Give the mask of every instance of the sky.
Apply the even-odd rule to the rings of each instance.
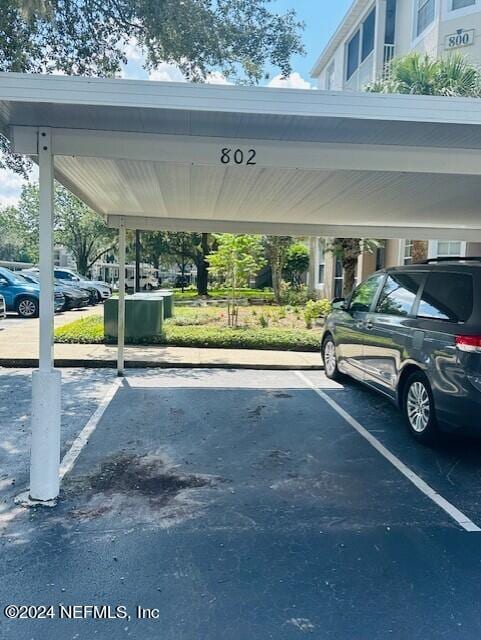
[[[271,78],[266,82],[271,86],[280,86],[305,89],[314,88],[310,74],[310,70],[339,23],[351,4],[352,0],[287,0],[273,0],[272,9],[281,12],[291,9],[295,9],[298,18],[305,23],[305,29],[302,36],[306,52],[306,56],[295,56],[292,61],[293,72],[289,80],[281,80],[275,69],[269,70]],[[122,73],[125,78],[146,79],[161,81],[182,81],[183,77],[177,69],[167,64],[162,65],[149,75],[142,68],[142,61],[141,52],[135,47],[135,43],[131,43],[126,50],[129,61]],[[0,208],[17,203],[23,182],[22,178],[12,172],[0,169]],[[213,73],[210,82],[224,82],[223,78],[218,74]],[[37,174],[34,170],[30,180],[37,180]]]

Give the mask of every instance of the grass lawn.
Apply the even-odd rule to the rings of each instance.
[[[227,327],[226,307],[175,307],[175,317],[165,321],[163,335],[153,337],[145,341],[146,344],[161,344],[173,346],[252,349],[264,349],[295,351],[319,351],[320,328],[307,330],[303,317],[303,310],[289,307],[259,306],[248,306],[239,308],[239,327],[235,329]],[[102,315],[87,317],[57,328],[55,332],[55,342],[74,343],[105,343]]]

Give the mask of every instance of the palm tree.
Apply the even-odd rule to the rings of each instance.
[[[469,62],[465,57],[458,53],[442,58],[436,59],[417,53],[410,53],[405,56],[393,60],[388,67],[383,78],[365,87],[366,91],[378,93],[389,93],[445,96],[456,97],[481,97],[481,71],[477,66]]]

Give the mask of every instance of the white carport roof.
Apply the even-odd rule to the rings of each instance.
[[[0,126],[20,153],[36,156],[39,129],[51,128],[56,178],[93,208],[108,217],[110,226],[118,226],[121,215],[127,228],[247,232],[335,236],[440,238],[481,240],[481,100],[472,99],[345,93],[280,89],[15,74],[0,74]],[[238,166],[232,160],[235,149],[241,149],[244,163]],[[228,166],[221,162],[223,148],[232,149]],[[254,165],[245,165],[255,150]]]

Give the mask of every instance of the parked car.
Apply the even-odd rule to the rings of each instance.
[[[40,289],[39,285],[28,281],[20,274],[13,272],[6,268],[0,266],[0,292],[5,301],[6,311],[13,311],[18,313],[21,317],[28,318],[33,318],[38,316],[39,310],[39,305]],[[55,290],[54,295],[54,308],[55,312],[61,311],[65,303],[65,298],[61,292]]]
[[[70,269],[56,267],[54,270],[55,278],[64,281],[70,285],[71,284],[89,289],[95,298],[96,302],[101,302],[111,297],[112,292],[111,286],[102,281],[94,280],[89,280]]]
[[[67,286],[62,281],[55,279],[55,291],[60,293],[63,297],[64,302],[63,303],[62,312],[76,308],[82,308],[89,305],[90,301],[90,293],[89,291]],[[28,281],[39,286],[39,276],[37,272],[28,270],[23,270],[20,274]]]
[[[93,282],[88,280],[68,269],[54,267],[54,275],[56,280],[60,280],[70,287],[76,288],[88,293],[89,299],[88,304],[94,305],[105,299],[111,295],[110,289],[106,286],[106,290]],[[31,271],[29,272],[38,274],[39,270],[36,266],[28,270]]]
[[[418,441],[431,442],[444,430],[481,433],[481,259],[429,260],[424,264],[392,268],[377,272],[359,285],[347,300],[338,299],[333,302],[333,311],[327,318],[321,341],[326,375],[333,380],[345,374],[365,383],[394,401],[403,411],[409,431]]]
[[[6,304],[3,295],[0,295],[0,319],[5,319],[6,317]]]

